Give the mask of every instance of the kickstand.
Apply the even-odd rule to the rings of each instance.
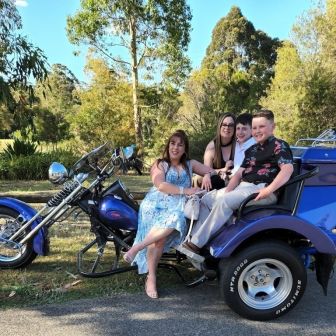
[[[172,270],[176,272],[176,273],[180,278],[182,282],[186,283],[186,280],[185,279],[177,267],[173,265],[165,263],[159,263],[158,266],[158,268],[162,268]]]

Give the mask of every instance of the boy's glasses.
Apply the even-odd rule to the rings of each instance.
[[[231,123],[229,124],[223,123],[222,122],[221,127],[232,128],[234,128],[235,125]]]

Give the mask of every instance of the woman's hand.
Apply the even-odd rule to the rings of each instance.
[[[209,173],[207,174],[205,174],[202,181],[201,189],[206,189],[204,190],[209,191],[212,187],[211,181],[211,177]]]
[[[233,167],[233,162],[232,160],[228,160],[225,165],[225,167],[217,170],[218,174],[223,178],[226,174],[230,173],[234,166]]]
[[[192,195],[198,192],[202,191],[202,189],[197,187],[191,187],[189,188],[184,188],[184,194],[188,196]]]
[[[222,178],[220,179],[225,180],[227,176],[232,174],[232,172],[231,172],[234,166],[233,167],[233,162],[234,161],[230,160],[226,162],[225,167],[218,170],[218,175]]]
[[[222,180],[225,180],[227,172],[226,168],[223,168],[218,170],[218,174]]]
[[[226,171],[232,170],[234,166],[234,165],[232,160],[228,160],[225,165],[225,168],[223,168],[227,170]]]

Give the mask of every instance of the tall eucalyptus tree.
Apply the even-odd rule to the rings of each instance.
[[[163,77],[168,78],[178,84],[183,76],[189,71],[189,62],[185,54],[190,38],[189,33],[191,16],[190,9],[185,0],[81,0],[81,8],[74,16],[68,17],[67,26],[68,35],[71,42],[78,45],[84,43],[92,47],[116,67],[129,74],[132,79],[134,125],[137,144],[142,151],[143,143],[141,112],[139,101],[139,77],[141,69],[148,70],[150,75],[155,78],[155,63],[163,69]]]
[[[6,109],[14,112],[18,104],[22,103],[22,99],[15,99],[13,92],[22,90],[27,91],[29,100],[33,100],[33,93],[34,93],[32,80],[44,80],[47,76],[47,60],[42,50],[30,43],[26,38],[19,34],[20,29],[22,29],[22,23],[21,18],[12,0],[0,0],[0,105],[2,105],[2,109]],[[27,95],[19,96],[22,98]]]

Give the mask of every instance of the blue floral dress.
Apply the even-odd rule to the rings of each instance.
[[[140,206],[138,220],[138,229],[134,244],[142,241],[153,227],[158,228],[171,228],[175,229],[172,234],[167,237],[166,243],[163,251],[166,252],[173,246],[175,246],[181,243],[187,233],[187,229],[186,220],[184,216],[184,205],[186,200],[184,195],[178,195],[168,194],[160,192],[154,185],[149,191]],[[166,181],[175,185],[187,188],[191,186],[191,164],[188,160],[188,167],[189,171],[183,170],[179,172],[173,167],[168,167],[167,162],[162,162],[164,166],[166,174]],[[137,264],[139,274],[148,273],[147,258],[147,247],[138,253],[135,258],[133,263]]]

